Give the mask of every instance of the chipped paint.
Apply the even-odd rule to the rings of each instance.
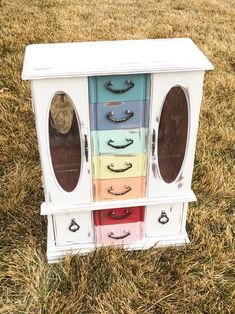
[[[155,178],[158,178],[157,169],[156,163],[152,163],[152,170]]]
[[[122,102],[112,102],[105,104],[109,107],[118,106],[122,105]]]

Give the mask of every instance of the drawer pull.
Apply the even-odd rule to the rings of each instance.
[[[115,118],[113,117],[114,113],[115,112],[108,112],[106,115],[107,119],[113,122],[118,122],[116,123],[123,122],[124,122],[128,120],[132,117],[134,116],[134,112],[127,110],[125,112],[127,115],[127,117],[123,118]]]
[[[153,129],[152,138],[152,155],[153,157],[155,153],[156,139],[156,134],[155,129]]]
[[[76,223],[75,219],[72,219],[71,223],[69,227],[69,229],[71,232],[75,232],[79,230],[80,228],[80,226]]]
[[[88,142],[87,135],[84,135],[84,149],[86,162],[88,162],[88,156],[89,152],[88,147]]]
[[[112,186],[110,186],[109,190],[108,188],[108,193],[110,193],[110,194],[118,196],[123,195],[131,191],[132,190],[130,186],[128,185],[124,186],[126,187],[126,191],[120,192],[113,192],[113,190],[114,190]]]
[[[127,92],[129,90],[134,87],[134,85],[133,81],[129,80],[126,80],[126,85],[127,83],[128,87],[124,89],[114,89],[112,88],[113,84],[113,82],[112,81],[108,81],[105,85],[105,88],[114,93],[118,94]]]
[[[122,169],[113,169],[114,165],[113,163],[109,164],[107,167],[108,169],[114,172],[120,173],[118,172],[124,172],[131,168],[132,168],[132,163],[125,162],[127,163],[124,163],[128,166],[127,167]]]
[[[115,141],[111,139],[108,141],[108,145],[116,149],[122,149],[127,147],[134,143],[134,140],[130,139],[131,138],[126,138],[127,143],[128,142],[130,142],[125,145],[116,145],[110,144],[114,142]]]
[[[109,233],[108,236],[109,237],[113,239],[118,239],[116,240],[121,239],[123,239],[130,235],[131,234],[128,230],[124,235],[120,236],[114,236],[114,233],[112,232]]]
[[[115,211],[112,211],[108,212],[108,216],[113,219],[124,219],[131,215],[132,213],[131,211],[127,209],[123,215],[115,215]]]
[[[169,219],[165,211],[163,211],[162,210],[161,215],[158,220],[160,222],[158,223],[165,224],[169,222]]]

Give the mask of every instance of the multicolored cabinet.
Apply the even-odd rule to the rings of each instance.
[[[121,245],[128,249],[147,249],[154,245],[181,245],[189,242],[185,227],[188,202],[196,200],[191,184],[204,72],[214,68],[208,60],[190,39],[164,39],[159,40],[144,40],[31,45],[26,48],[26,52],[22,78],[31,81],[32,103],[35,116],[42,171],[42,180],[46,199],[41,206],[41,214],[48,216],[48,236],[47,255],[49,263],[57,261],[67,252],[86,253],[97,247],[105,245]]]

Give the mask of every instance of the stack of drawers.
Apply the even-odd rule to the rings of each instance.
[[[146,180],[146,168],[147,158],[146,154],[147,148],[149,99],[149,75],[145,74],[137,75],[106,76],[89,78],[89,91],[91,126],[93,174],[93,196],[95,201],[119,200],[140,198],[145,196]],[[94,215],[96,242],[102,244],[133,242],[143,239],[143,231],[144,207],[133,207],[131,208],[120,208],[116,209],[95,211]]]

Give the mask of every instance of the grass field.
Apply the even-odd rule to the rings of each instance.
[[[235,4],[234,0],[115,0],[85,0],[0,0],[1,22],[0,53],[1,57],[0,78],[1,123],[0,130],[1,150],[0,255],[0,314],[23,314],[72,314],[76,313],[93,314],[196,313],[235,313],[235,193],[234,188],[235,126],[234,102],[235,72]],[[190,205],[187,226],[191,244],[183,248],[152,249],[138,252],[126,252],[120,249],[109,248],[96,251],[86,256],[67,257],[62,263],[48,266],[45,258],[46,244],[46,219],[38,214],[43,195],[34,120],[31,108],[29,83],[21,80],[22,65],[25,46],[32,43],[154,38],[166,38],[190,36],[215,66],[215,70],[206,74],[197,145],[193,182],[193,189],[199,201]]]

